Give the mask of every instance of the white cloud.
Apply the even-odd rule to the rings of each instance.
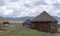
[[[32,4],[36,2],[36,1],[40,1],[38,0],[25,0],[23,1],[27,4]]]
[[[13,13],[13,10],[5,10],[4,14],[5,16],[10,15]]]
[[[42,12],[43,11],[47,11],[49,14],[54,15],[56,14],[51,14],[55,12],[51,12],[49,11],[53,11],[53,7],[50,5],[39,5],[41,6],[29,7],[31,8],[26,8],[25,11],[23,11],[19,16],[18,14],[18,18],[20,15],[20,17],[25,16],[36,16]]]
[[[24,5],[19,3],[20,2],[11,2],[13,3],[9,3],[7,6],[7,8],[12,9],[22,9],[20,8]]]
[[[9,9],[8,10],[6,6],[1,6],[0,10],[4,16],[11,15],[13,12],[13,10]]]
[[[45,0],[45,2],[49,5],[51,5],[57,2],[57,0]]]
[[[44,0],[42,1],[42,0],[18,0],[17,2],[16,0],[13,0],[13,2],[11,2],[11,0],[3,0],[5,4],[4,6],[0,6],[0,15],[3,15],[8,17],[8,16],[12,16],[12,17],[36,16],[41,13],[42,11],[47,11],[47,13],[48,13],[54,16],[56,16],[56,15],[59,16],[58,13],[60,13],[59,11],[60,9],[56,8],[56,7],[58,7],[58,6],[54,6],[53,4],[60,4],[60,0]],[[46,3],[45,5],[36,1],[39,1],[44,3]],[[27,6],[24,5],[26,4]],[[37,6],[37,4],[39,5]],[[27,6],[29,6],[28,8]],[[15,13],[15,12],[17,12]],[[16,2],[15,1],[16,1]],[[37,3],[36,2],[37,2]],[[60,5],[59,5],[60,6]],[[12,15],[13,15],[13,16]]]
[[[60,4],[60,0],[56,0],[58,1],[56,2]]]
[[[55,16],[56,16],[60,17],[60,10],[55,10]]]
[[[17,2],[19,0],[9,0],[12,2]]]

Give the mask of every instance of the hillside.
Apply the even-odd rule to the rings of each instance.
[[[18,21],[22,20],[20,21],[24,20],[22,21],[29,19],[33,19],[35,17],[20,17],[18,18],[8,18],[6,19],[13,20],[20,20]],[[56,16],[52,16],[59,21],[60,23],[60,18]]]
[[[43,32],[39,32],[35,30],[27,29],[17,29],[13,31],[4,32],[0,33],[0,36],[44,36],[45,33]]]
[[[15,20],[21,21],[19,20],[23,21],[29,19],[33,19],[35,17],[21,17],[17,18],[6,18],[9,20],[14,20],[17,21]]]
[[[0,21],[8,20],[8,19],[0,16]]]
[[[0,36],[60,36],[60,33],[47,33],[34,30],[28,29],[24,29],[26,28],[22,29],[18,29],[10,31],[2,32],[0,32]],[[59,30],[60,30],[60,29],[59,28]]]
[[[53,17],[58,20],[60,23],[60,18],[56,16]]]

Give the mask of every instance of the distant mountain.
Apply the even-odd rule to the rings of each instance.
[[[22,20],[33,19],[35,17],[20,17],[18,18],[8,18],[6,19],[13,20]]]
[[[58,20],[59,23],[60,21],[60,17],[54,16],[54,18]]]
[[[33,19],[35,17],[20,17],[18,18],[8,18],[6,19],[13,20],[22,20]],[[59,21],[60,23],[60,18],[56,16],[52,16]]]
[[[0,16],[0,21],[8,21],[8,19]]]

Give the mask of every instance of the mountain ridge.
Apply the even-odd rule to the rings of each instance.
[[[29,19],[33,19],[35,17],[21,17],[17,18],[6,18],[9,20],[24,20],[22,21]],[[59,21],[60,23],[60,18],[56,16],[52,16]]]

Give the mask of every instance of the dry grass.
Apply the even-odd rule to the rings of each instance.
[[[24,22],[25,21],[9,21],[10,24],[20,24]]]
[[[2,35],[5,36],[46,36],[47,34],[48,33],[40,32],[33,30],[24,29],[20,30],[22,29],[17,30],[19,29],[15,30],[17,29],[15,28],[3,27],[1,28],[3,28],[7,30],[8,31],[2,32],[0,32],[0,36]],[[55,33],[50,33],[50,36],[60,36],[60,33]],[[13,23],[17,25],[16,23],[23,23],[23,21],[18,21],[20,22],[14,21],[10,21],[10,23]],[[58,28],[58,31],[60,32],[60,28]],[[11,32],[13,29],[13,31],[16,30],[15,32]]]
[[[7,35],[12,36],[47,36],[48,33],[40,32],[36,31],[36,30],[24,29],[16,29],[5,27],[4,28],[9,30],[9,32],[2,32],[1,34],[5,35],[3,36],[9,36]],[[60,33],[50,33],[50,36],[60,36]],[[58,28],[59,30],[60,32],[60,28]],[[10,31],[13,30],[12,32]]]

